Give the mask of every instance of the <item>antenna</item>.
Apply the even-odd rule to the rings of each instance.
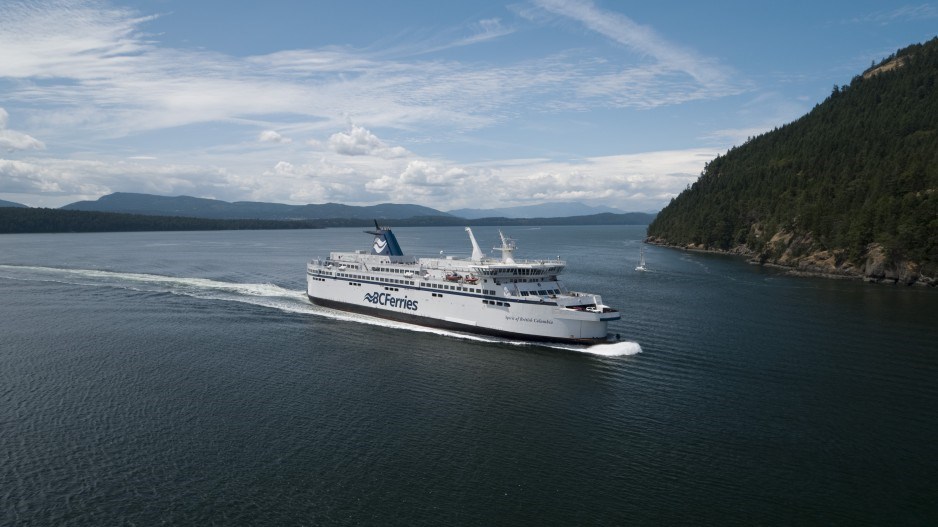
[[[502,252],[502,263],[514,264],[513,253],[516,247],[514,240],[505,236],[500,229],[499,233],[502,243],[502,247],[497,247],[494,249]]]

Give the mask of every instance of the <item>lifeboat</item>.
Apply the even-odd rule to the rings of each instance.
[[[450,273],[452,274],[447,274],[445,277],[447,281],[455,282],[459,282],[462,277],[456,273]]]
[[[471,275],[469,275],[464,279],[466,283],[472,284],[476,284],[478,282],[478,278]]]

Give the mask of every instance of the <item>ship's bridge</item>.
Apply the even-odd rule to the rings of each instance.
[[[566,266],[565,261],[558,260],[516,260],[511,264],[501,262],[489,264],[473,265],[473,270],[481,276],[503,279],[520,278],[534,278],[545,281],[555,281],[558,275],[562,273]]]

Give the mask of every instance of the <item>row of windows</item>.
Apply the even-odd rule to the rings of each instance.
[[[489,269],[484,269],[480,270],[481,274],[492,276],[505,276],[509,275],[518,276],[542,276],[548,274],[554,274],[560,271],[561,267],[549,267],[547,268],[515,268],[507,269],[503,268]]]
[[[496,295],[495,291],[482,289],[477,287],[468,287],[460,285],[441,284],[433,283],[423,283],[422,285],[430,288],[488,295]],[[415,281],[411,280],[366,276],[348,273],[335,273],[336,277],[348,278],[412,286],[416,285]],[[550,290],[521,291],[521,296],[537,295],[544,296],[561,294],[561,291],[557,289],[548,289]],[[538,280],[534,279],[517,279],[509,281],[512,283],[521,282],[534,282]],[[316,271],[317,274],[323,274],[322,271]]]
[[[490,300],[483,300],[482,302],[485,304],[505,307],[509,307],[511,305],[507,302],[505,302]]]
[[[561,294],[561,291],[554,289],[550,290],[544,290],[530,291],[520,290],[521,296],[530,296],[528,295],[541,296],[556,295]]]
[[[495,291],[485,290],[475,287],[468,287],[456,285],[429,283],[422,284],[427,287],[438,289],[467,292],[479,294],[494,295]]]
[[[404,285],[413,285],[416,283],[411,280],[406,280],[386,278],[365,276],[355,274],[343,273],[336,273],[337,277],[349,278],[363,280],[374,281]]]
[[[372,268],[373,271],[391,273],[399,273],[401,274],[409,272],[413,272],[412,270],[406,269],[386,268],[382,267],[378,267],[376,268]]]
[[[546,278],[517,278],[497,280],[495,281],[498,285],[499,282],[516,283],[532,283],[537,282],[540,286],[540,282],[553,282],[557,281],[557,276],[550,276]]]
[[[453,291],[458,291],[492,296],[497,295],[495,291],[472,287],[467,287],[459,285],[425,283],[424,286],[437,289]],[[337,273],[336,276],[341,277],[364,280],[374,280],[389,283],[405,285],[415,285],[414,281],[403,280],[374,277],[366,277],[361,275],[345,273]],[[548,290],[527,291],[523,290],[520,291],[521,296],[545,296],[561,294],[561,291],[556,289],[550,289]],[[313,277],[314,280],[325,281],[323,278]],[[360,283],[348,282],[352,285],[360,286]],[[397,288],[386,288],[384,289],[397,290]]]

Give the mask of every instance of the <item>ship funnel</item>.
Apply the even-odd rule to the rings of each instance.
[[[389,227],[380,227],[375,220],[375,231],[363,231],[369,234],[373,234],[375,237],[371,253],[375,255],[396,256],[403,256],[403,253],[394,235]]]
[[[484,256],[472,232],[471,228],[467,227],[465,229],[469,236],[473,249],[471,260],[476,262],[480,262],[484,257]]]

